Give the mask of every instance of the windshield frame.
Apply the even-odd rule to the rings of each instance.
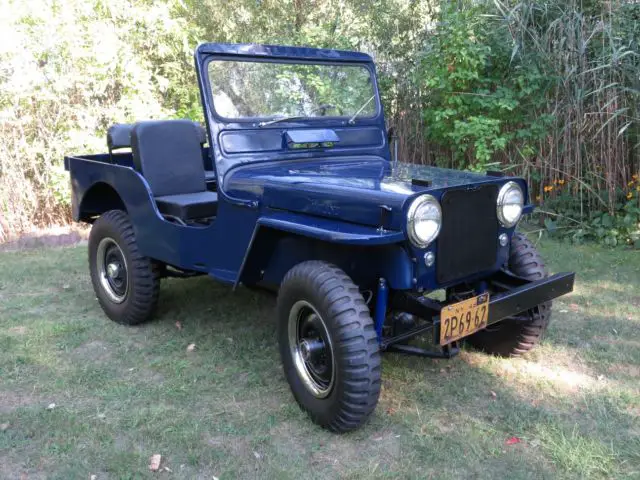
[[[375,110],[373,115],[363,116],[357,115],[354,124],[361,120],[371,121],[376,119],[382,114],[382,106],[379,93],[375,68],[371,62],[319,60],[315,59],[268,57],[260,57],[212,54],[208,56],[203,65],[203,71],[206,75],[205,86],[207,98],[206,103],[210,105],[211,115],[217,122],[225,124],[246,124],[257,127],[262,122],[278,119],[282,117],[274,116],[238,117],[239,118],[226,117],[218,113],[215,107],[214,94],[209,73],[209,66],[212,61],[225,61],[261,63],[316,65],[339,66],[352,66],[366,69],[371,79],[372,93],[374,97]],[[265,128],[292,123],[337,123],[345,126],[353,115],[304,116],[304,111],[300,117],[282,121],[263,127]]]

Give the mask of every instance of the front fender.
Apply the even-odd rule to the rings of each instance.
[[[339,244],[360,245],[383,245],[401,242],[405,239],[403,232],[393,231],[328,219],[287,212],[275,212],[267,216],[259,217],[258,222],[258,227],[263,226],[300,235],[306,237]]]
[[[272,286],[279,285],[287,271],[295,265],[307,260],[322,260],[339,266],[358,284],[363,288],[382,277],[386,278],[392,289],[408,289],[412,287],[414,274],[414,263],[404,245],[404,233],[395,231],[381,230],[376,228],[288,212],[270,212],[259,218],[236,281],[235,287],[241,282],[249,284],[263,282]]]

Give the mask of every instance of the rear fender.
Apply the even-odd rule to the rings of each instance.
[[[104,182],[98,182],[89,187],[73,206],[73,216],[74,220],[89,223],[93,223],[96,217],[110,210],[118,210],[127,211],[126,206],[120,195],[114,187]]]
[[[138,245],[143,255],[177,265],[182,265],[194,262],[182,258],[181,252],[176,251],[175,245],[180,245],[181,232],[178,226],[164,221],[157,209],[146,180],[132,168],[74,157],[67,157],[65,160],[71,175],[73,193],[72,202],[73,216],[74,220],[92,222],[98,216],[112,209],[121,209],[127,212],[134,230]]]
[[[68,163],[72,181],[73,199],[73,219],[81,221],[100,214],[114,208],[123,209],[128,212],[130,217],[155,217],[162,220],[154,201],[149,187],[144,177],[132,168],[74,157],[68,157],[64,160]]]

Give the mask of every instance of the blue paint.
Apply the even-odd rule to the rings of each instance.
[[[374,321],[376,333],[380,343],[382,340],[382,331],[386,316],[388,300],[388,289],[386,280],[384,278],[380,278],[378,284],[376,300]]]

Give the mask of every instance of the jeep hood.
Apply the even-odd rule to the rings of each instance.
[[[258,201],[262,207],[290,211],[331,218],[338,218],[344,221],[400,230],[404,221],[403,206],[407,198],[422,192],[428,192],[438,196],[445,188],[496,182],[496,178],[477,174],[428,166],[400,163],[394,165],[385,160],[376,158],[341,158],[276,161],[257,164],[243,165],[229,171],[225,178],[224,185],[225,192],[232,197]]]

